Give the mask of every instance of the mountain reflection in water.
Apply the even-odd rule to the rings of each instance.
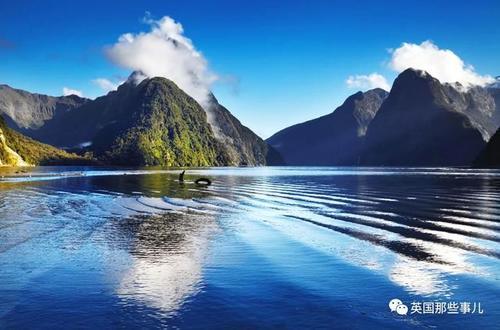
[[[0,187],[0,328],[26,327],[57,328],[69,324],[76,326],[217,328],[227,327],[340,327],[407,328],[445,325],[494,326],[500,319],[498,306],[500,258],[500,172],[457,169],[256,168],[191,169],[187,172],[185,185],[176,182],[178,171],[71,168],[61,177],[61,169],[39,168],[32,178],[6,178]],[[409,315],[403,318],[390,314],[386,304],[394,297],[407,301],[480,301],[486,310],[485,315],[431,316]],[[199,176],[208,176],[215,182],[209,187],[198,187],[192,183]]]

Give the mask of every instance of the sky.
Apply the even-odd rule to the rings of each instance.
[[[31,1],[0,1],[0,83],[34,92],[52,95],[77,94],[92,98],[102,95],[124,81],[133,70],[140,69],[148,76],[161,75],[171,79],[202,104],[206,101],[206,93],[210,91],[243,123],[265,139],[281,129],[331,112],[353,93],[375,87],[389,88],[399,72],[410,66],[427,70],[442,81],[458,81],[465,85],[485,85],[500,73],[500,1],[332,1],[263,1],[259,0],[249,1],[181,1],[171,0],[141,1]]]

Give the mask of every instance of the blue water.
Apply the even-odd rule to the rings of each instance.
[[[127,328],[273,329],[336,328],[393,329],[416,328],[498,328],[500,321],[500,171],[479,171],[462,169],[260,168],[225,168],[188,170],[184,185],[176,181],[179,171],[158,169],[36,168],[30,176],[6,170],[0,182],[0,329]],[[398,314],[389,310],[388,302],[396,297],[410,308],[412,302],[460,302],[481,303],[481,311],[455,314]],[[209,177],[214,181],[211,187],[198,187],[192,181],[201,176]]]

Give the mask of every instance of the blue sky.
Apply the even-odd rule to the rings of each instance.
[[[6,83],[14,87],[52,95],[61,95],[63,86],[81,91],[85,96],[94,97],[104,93],[92,80],[102,77],[117,81],[129,75],[130,69],[119,67],[106,56],[104,48],[117,42],[119,35],[151,30],[143,21],[147,13],[152,20],[169,16],[183,25],[184,33],[207,60],[210,70],[222,78],[211,87],[218,99],[244,123],[264,138],[287,126],[331,112],[348,96],[360,89],[347,86],[346,81],[350,75],[364,75],[377,72],[391,82],[398,73],[388,65],[392,56],[388,49],[397,49],[404,42],[416,44],[429,40],[440,49],[449,49],[467,63],[472,65],[478,74],[495,76],[500,75],[500,1],[460,2],[456,1],[240,1],[26,1],[3,1],[0,5],[0,83]]]

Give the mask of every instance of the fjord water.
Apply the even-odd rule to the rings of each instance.
[[[5,177],[0,184],[0,328],[172,328],[418,328],[437,327],[494,328],[500,323],[500,171],[462,169],[264,168],[222,168],[189,170],[184,185],[176,181],[178,171],[77,168],[37,168],[31,177]],[[481,303],[482,315],[478,310],[465,314],[410,314],[401,316],[390,312],[388,302],[397,297],[410,308],[411,302],[462,302]],[[209,177],[214,181],[211,187],[197,187],[192,181],[201,176]]]

